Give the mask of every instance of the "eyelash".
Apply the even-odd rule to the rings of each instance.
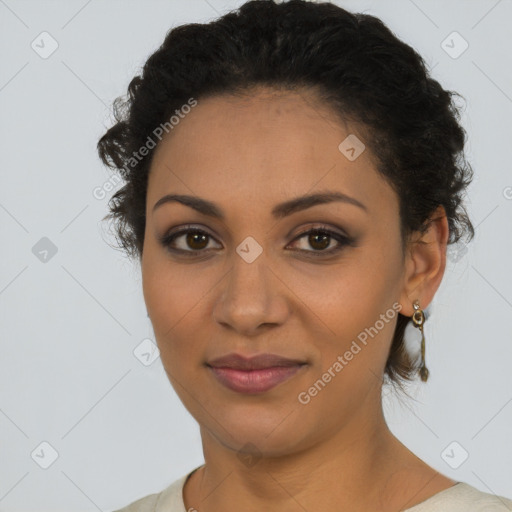
[[[314,234],[324,234],[337,241],[339,245],[333,249],[325,250],[304,250],[298,249],[297,252],[308,253],[308,257],[311,256],[315,258],[325,256],[331,256],[337,253],[346,246],[353,245],[354,239],[331,230],[328,227],[320,225],[300,233],[296,236],[292,242],[296,242],[307,235]],[[198,228],[191,226],[187,226],[179,231],[169,233],[159,238],[159,240],[162,246],[172,253],[183,255],[192,258],[201,256],[201,253],[207,252],[207,249],[193,250],[187,250],[172,248],[171,245],[177,238],[186,234],[198,234],[205,235],[214,239],[214,237],[207,232]]]

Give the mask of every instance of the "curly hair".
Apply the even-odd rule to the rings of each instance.
[[[333,4],[294,0],[277,3],[273,0],[253,0],[209,23],[190,23],[170,29],[162,45],[147,59],[140,74],[131,80],[126,97],[117,97],[113,106],[116,123],[98,140],[98,152],[103,163],[118,172],[125,183],[110,199],[108,219],[114,222],[117,245],[131,257],[141,258],[143,249],[147,184],[154,148],[146,150],[147,156],[134,162],[133,155],[146,145],[150,135],[193,97],[199,99],[217,95],[250,94],[251,89],[258,86],[294,91],[310,89],[344,122],[352,121],[363,127],[366,136],[365,143],[376,158],[377,170],[395,190],[399,199],[400,224],[403,246],[413,232],[425,232],[438,205],[444,207],[449,227],[449,244],[457,243],[465,234],[469,241],[474,235],[474,229],[463,204],[463,195],[473,176],[473,171],[464,154],[466,132],[460,124],[459,108],[452,98],[457,92],[444,90],[438,82],[430,77],[422,57],[410,46],[399,40],[379,18],[367,14],[353,13]],[[384,374],[388,383],[400,385],[411,380],[415,370],[404,345],[404,331],[411,318],[399,314]]]

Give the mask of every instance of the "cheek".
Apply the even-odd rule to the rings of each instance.
[[[161,247],[151,236],[147,236],[145,244],[141,267],[142,273],[142,283],[144,298],[148,312],[156,330],[160,331],[164,328],[169,329],[183,315],[182,311],[185,306],[187,293],[193,286],[187,286],[182,271],[170,261]]]
[[[327,267],[302,267],[300,272],[292,270],[287,281],[293,284],[293,290],[303,303],[316,317],[320,324],[324,323],[324,327],[328,332],[330,327],[333,335],[340,335],[352,326],[365,326],[369,319],[376,317],[387,308],[390,298],[394,297],[399,275],[390,256],[381,252],[377,253],[367,246],[362,246],[353,250],[342,259],[340,264]]]
[[[177,367],[176,361],[194,361],[193,353],[200,350],[200,340],[207,338],[198,331],[202,318],[204,323],[205,313],[204,309],[205,299],[204,295],[210,287],[197,285],[201,280],[191,266],[189,271],[172,264],[167,258],[148,250],[145,254],[142,266],[142,281],[144,298],[162,360],[166,368]]]
[[[347,355],[351,362],[348,366],[357,371],[364,367],[371,367],[377,372],[387,355],[398,316],[396,302],[399,298],[400,278],[400,261],[398,252],[394,250],[390,244],[385,247],[380,245],[380,252],[375,248],[380,242],[376,241],[356,251],[332,272],[317,275],[315,280],[300,278],[301,295],[309,310],[316,314],[310,316],[319,329],[315,337],[318,341],[317,349],[323,368],[327,368],[333,364],[338,355],[342,355],[351,349],[352,353]]]
[[[154,248],[149,244],[144,250],[142,265],[142,283],[144,299],[157,341],[160,347],[164,338],[173,334],[174,326],[183,315],[183,301],[177,298],[182,297],[185,292],[179,273],[170,271],[171,269],[169,262],[166,263]]]

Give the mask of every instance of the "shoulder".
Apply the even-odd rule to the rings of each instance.
[[[457,484],[440,492],[423,502],[407,510],[406,512],[436,512],[440,510],[444,512],[508,512],[512,511],[512,500],[505,497],[484,492],[464,482],[458,482]]]
[[[188,475],[187,474],[174,481],[167,487],[160,492],[145,496],[129,504],[124,507],[112,512],[184,512],[183,494],[182,493],[184,484]]]
[[[155,493],[141,498],[131,503],[120,509],[113,511],[114,512],[154,512],[156,508],[156,504],[158,500],[161,493]]]

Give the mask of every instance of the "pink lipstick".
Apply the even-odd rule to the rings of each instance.
[[[302,368],[306,363],[302,361],[286,358],[272,354],[262,354],[247,358],[238,354],[231,354],[208,362],[207,365],[219,382],[228,388],[234,391],[244,393],[261,393],[269,390],[290,378]]]

